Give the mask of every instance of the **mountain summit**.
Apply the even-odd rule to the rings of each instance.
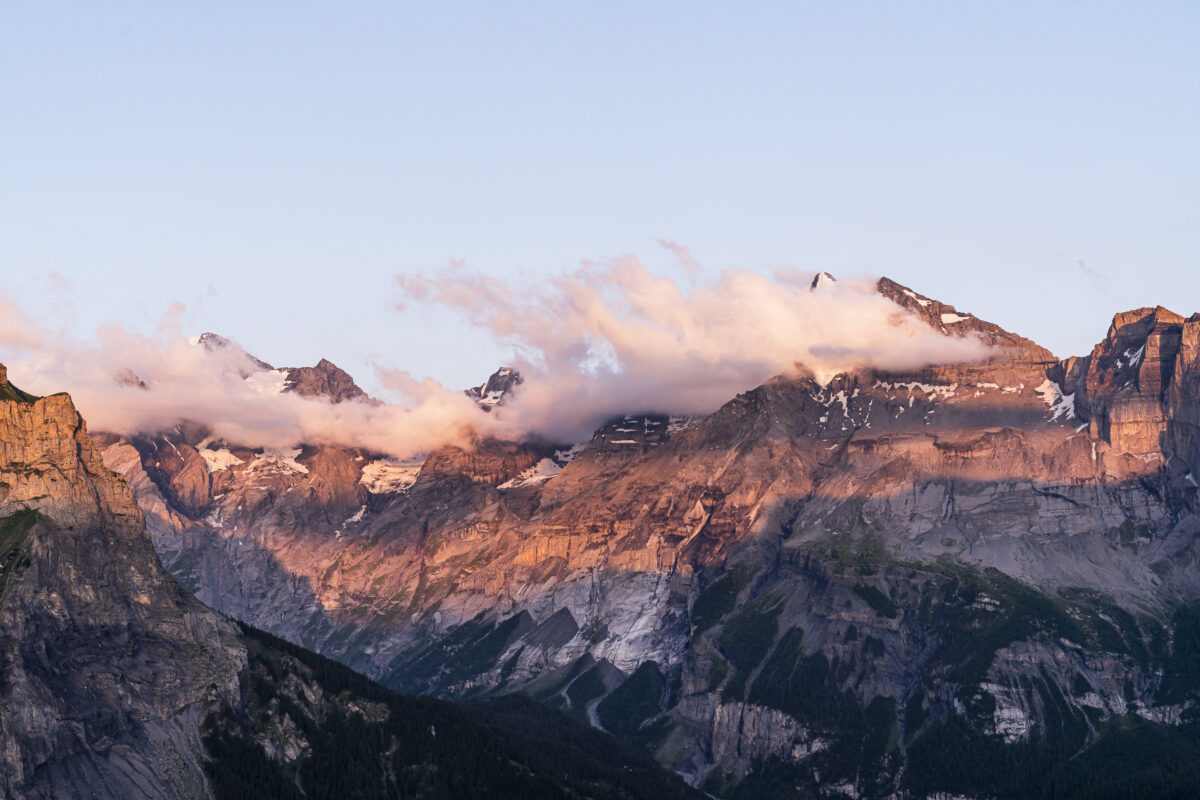
[[[335,403],[351,400],[368,400],[367,393],[358,387],[350,375],[323,357],[314,367],[288,368],[283,392],[292,392],[305,397],[324,397]]]
[[[485,410],[504,402],[522,382],[522,378],[519,372],[510,367],[501,367],[492,374],[482,386],[468,388],[465,393],[472,398]]]

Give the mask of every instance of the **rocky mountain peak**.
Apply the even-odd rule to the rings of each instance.
[[[352,400],[366,400],[370,397],[355,382],[351,375],[327,359],[323,358],[315,366],[283,368],[277,371],[285,373],[282,392],[293,393],[303,397],[322,397],[336,403]],[[194,342],[212,352],[229,349],[243,354],[260,371],[275,371],[273,366],[247,352],[235,342],[212,332],[206,332],[198,337]],[[251,373],[241,373],[242,378],[248,378]]]
[[[1108,378],[1131,378],[1136,385],[1150,393],[1159,393],[1173,371],[1175,358],[1182,343],[1184,327],[1189,324],[1183,317],[1161,306],[1153,308],[1143,308],[1115,315],[1105,340],[1093,349],[1094,374],[1102,381],[1101,372]]]
[[[960,312],[953,306],[917,293],[905,286],[886,277],[881,277],[876,284],[877,291],[898,305],[924,319],[930,327],[946,335],[960,337],[976,335],[992,346],[1002,349],[999,358],[1052,365],[1057,360],[1051,352],[1030,340],[1008,331],[995,324],[979,318],[968,312]]]
[[[270,370],[274,369],[270,364],[246,352],[241,346],[229,339],[211,332],[205,332],[195,339],[194,343],[203,347],[210,352],[216,352],[226,350],[241,353],[260,370]],[[249,373],[243,373],[241,377],[246,378]]]
[[[289,368],[283,391],[297,394],[304,397],[325,397],[336,403],[352,400],[360,400],[368,398],[367,393],[358,386],[349,374],[323,357],[314,367]]]
[[[118,371],[114,377],[115,382],[119,385],[131,388],[137,388],[143,390],[149,390],[148,385],[132,370],[128,368],[123,368]]]
[[[822,286],[832,283],[836,283],[836,279],[828,272],[818,272],[814,277],[810,285],[810,291],[815,291]]]
[[[488,378],[486,382],[480,386],[467,389],[465,393],[486,410],[501,403],[524,380],[519,372],[512,367],[502,366]]]

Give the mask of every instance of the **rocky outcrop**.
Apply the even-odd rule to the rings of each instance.
[[[1197,413],[1194,389],[1197,372],[1197,338],[1200,334],[1200,316],[1186,319],[1161,307],[1140,309],[1116,315],[1106,337],[1088,357],[1063,362],[1063,384],[1075,394],[1078,414],[1091,424],[1091,435],[1110,444],[1115,450],[1136,455],[1156,455],[1183,460],[1182,474],[1189,475],[1200,453],[1195,447],[1195,421]]]
[[[305,397],[324,397],[335,403],[351,400],[368,400],[367,393],[358,387],[351,376],[328,360],[322,358],[314,367],[288,368],[284,392],[292,392]]]

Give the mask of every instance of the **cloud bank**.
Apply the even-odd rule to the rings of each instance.
[[[31,339],[27,331],[17,338],[0,328],[0,343],[8,353],[26,350],[25,358],[8,359],[10,380],[36,395],[68,390],[92,431],[110,431],[126,435],[167,431],[185,419],[209,426],[216,438],[251,447],[291,447],[303,443],[344,445],[405,457],[449,443],[468,443],[474,434],[488,434],[498,425],[464,395],[431,382],[410,380],[403,404],[357,402],[331,403],[324,399],[280,392],[286,379],[284,370],[266,370],[238,345],[210,348],[184,337],[174,322],[180,309],[172,307],[157,335],[147,337],[116,326],[100,330],[93,343],[82,345],[62,339]]]
[[[871,281],[823,282],[817,290],[810,289],[813,273],[779,273],[772,277],[738,270],[723,271],[710,285],[684,292],[673,280],[652,274],[635,259],[628,257],[590,266],[540,285],[518,287],[469,271],[456,262],[438,273],[396,276],[401,310],[416,302],[454,308],[487,334],[513,347],[516,366],[527,378],[514,402],[497,411],[508,429],[517,433],[533,432],[558,439],[579,439],[611,415],[635,411],[709,413],[737,394],[780,374],[809,370],[822,379],[853,368],[907,370],[938,363],[974,361],[986,356],[986,346],[977,339],[945,336],[877,293]]]
[[[236,344],[213,348],[188,339],[179,328],[182,307],[172,306],[154,335],[137,334],[118,326],[104,328],[87,344],[69,341],[64,334],[42,331],[11,304],[4,304],[0,338],[14,383],[37,394],[69,390],[92,429],[129,434],[167,431],[183,420],[201,422],[218,438],[245,446],[290,447],[301,443],[342,445],[407,457],[447,444],[467,445],[478,436],[518,438],[533,434],[561,442],[582,441],[609,416],[642,411],[703,414],[775,375],[809,371],[823,378],[853,368],[912,369],[935,363],[978,360],[987,354],[982,341],[944,336],[874,291],[874,283],[863,281],[826,282],[810,291],[811,273],[765,275],[727,270],[706,284],[684,289],[668,278],[652,274],[633,257],[589,266],[532,287],[510,284],[454,264],[439,272],[396,276],[399,310],[426,303],[457,311],[484,334],[510,346],[525,381],[507,403],[486,414],[456,386],[452,388],[387,367],[376,367],[380,382],[402,399],[396,403],[350,401],[337,404],[281,391],[284,373],[268,370]],[[663,242],[684,257],[687,248]]]

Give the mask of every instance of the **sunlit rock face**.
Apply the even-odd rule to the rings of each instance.
[[[404,464],[367,452],[325,446],[273,453],[210,440],[186,426],[151,439],[106,438],[105,460],[133,485],[164,563],[205,603],[325,653],[401,689],[464,697],[521,690],[650,748],[660,759],[716,794],[732,791],[764,759],[776,759],[795,785],[832,786],[849,796],[956,788],[929,784],[930,762],[946,737],[1004,748],[1050,739],[1076,751],[1102,737],[1107,721],[1130,715],[1172,726],[1187,717],[1196,700],[1173,645],[1200,590],[1196,548],[1200,321],[1152,308],[1121,314],[1090,356],[1062,361],[1031,341],[883,278],[878,291],[947,336],[980,336],[992,346],[985,360],[902,373],[857,370],[820,382],[804,375],[776,378],[698,419],[633,408],[579,443],[481,441]],[[503,370],[470,394],[482,403],[497,404],[521,386]]]
[[[103,465],[69,396],[60,394],[38,399],[25,397],[4,380],[0,391],[0,499],[0,739],[0,786],[5,797],[207,798],[200,728],[207,712],[238,697],[238,672],[246,662],[234,624],[205,608],[163,571],[142,523],[142,513],[125,483]]]

